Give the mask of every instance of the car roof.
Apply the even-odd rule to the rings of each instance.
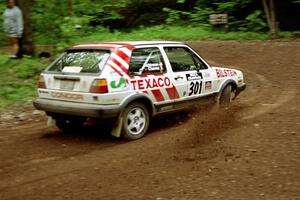
[[[128,42],[124,41],[122,42],[116,42],[120,44],[126,44],[124,45],[128,44],[133,46],[144,45],[152,45],[167,44],[182,44],[181,42],[169,41],[126,41]]]
[[[148,45],[152,45],[171,44],[183,44],[182,42],[166,41],[119,41],[115,42],[107,42],[91,43],[76,45],[68,49],[113,49],[123,47],[134,48],[135,46]]]

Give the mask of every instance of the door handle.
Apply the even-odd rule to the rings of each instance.
[[[178,76],[174,78],[175,80],[182,79],[184,78],[182,76]]]

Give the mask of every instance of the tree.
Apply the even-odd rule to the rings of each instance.
[[[33,42],[31,17],[31,0],[20,0],[18,1],[20,9],[22,10],[24,22],[24,30],[22,44],[22,50],[24,54],[29,55],[34,55],[35,50]]]
[[[268,25],[273,38],[279,37],[278,36],[278,22],[276,20],[276,13],[274,4],[274,0],[262,0],[264,11],[266,15]]]
[[[69,0],[67,1],[68,5],[68,14],[71,15],[73,14],[74,8],[72,0]]]

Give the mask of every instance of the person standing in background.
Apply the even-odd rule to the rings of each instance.
[[[12,51],[11,59],[12,58],[22,58],[21,47],[21,41],[24,27],[23,20],[22,12],[17,5],[17,4],[16,0],[7,0],[7,7],[3,14],[4,20],[3,26],[4,28],[4,32],[7,34],[8,38]]]

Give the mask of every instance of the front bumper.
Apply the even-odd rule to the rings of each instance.
[[[122,108],[118,105],[101,105],[84,103],[72,102],[61,101],[48,99],[43,99],[39,98],[33,101],[33,103],[34,107],[39,110],[42,110],[48,113],[62,114],[67,115],[71,115],[87,117],[109,118],[113,118],[118,116]]]
[[[237,94],[238,94],[244,90],[246,89],[246,85],[244,82],[243,84],[237,87]]]
[[[236,96],[240,94],[241,92],[245,90],[247,86],[246,83],[242,83],[244,84],[238,86],[236,90]]]

